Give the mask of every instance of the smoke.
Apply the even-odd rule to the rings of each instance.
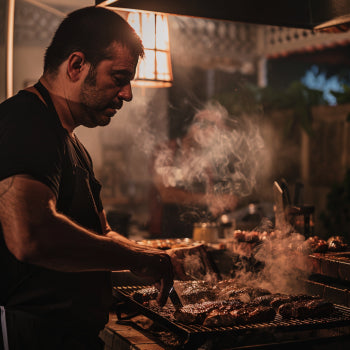
[[[112,133],[111,138],[118,139],[119,143],[127,144],[129,151],[131,150],[140,152],[145,159],[149,159],[160,142],[164,142],[167,138],[166,134],[167,128],[166,118],[167,104],[161,101],[166,101],[164,91],[159,91],[151,89],[147,89],[143,92],[134,89],[135,100],[132,104],[126,105],[119,116],[114,122],[114,130],[111,130]]]
[[[240,261],[236,266],[235,280],[240,283],[254,287],[258,287],[267,289],[272,292],[289,293],[299,293],[304,292],[302,280],[308,276],[308,264],[307,255],[300,253],[296,249],[306,238],[298,233],[287,234],[281,231],[273,231],[267,239],[263,240],[261,244],[257,247],[253,255]],[[254,270],[254,266],[258,268],[259,271]]]
[[[197,112],[184,137],[171,145],[165,144],[159,147],[154,164],[156,172],[162,180],[163,185],[170,187],[179,187],[190,192],[201,192],[218,195],[225,194],[233,194],[239,197],[249,196],[255,185],[259,169],[263,166],[264,156],[264,142],[260,134],[259,127],[253,119],[247,117],[237,118],[233,116],[229,116],[226,109],[218,103],[212,103],[206,105],[204,109]]]
[[[200,255],[198,254],[186,254],[184,259],[183,262],[183,267],[186,275],[198,280],[204,280],[205,274],[205,267],[202,260]]]
[[[208,257],[207,251],[203,245],[197,245],[189,248],[177,248],[168,250],[167,252],[171,257],[174,265],[175,277],[176,280],[181,280],[185,281],[192,280],[198,280],[210,282],[217,282],[218,278],[211,261]]]

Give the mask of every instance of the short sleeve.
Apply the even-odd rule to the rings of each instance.
[[[48,186],[53,191],[57,198],[59,190],[59,185],[62,174],[62,164],[64,149],[63,143],[60,140],[59,130],[55,126],[50,119],[51,117],[48,112],[45,105],[35,95],[28,92],[23,92],[22,95],[19,94],[4,103],[0,105],[0,180],[14,175],[21,174],[29,175]]]

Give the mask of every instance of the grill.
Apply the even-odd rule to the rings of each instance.
[[[113,287],[115,297],[130,305],[135,310],[159,324],[174,333],[182,339],[183,348],[190,349],[194,349],[209,339],[218,339],[218,341],[224,343],[229,341],[231,349],[253,349],[264,348],[268,343],[269,348],[278,347],[282,344],[305,344],[309,342],[314,343],[321,340],[323,344],[327,340],[335,339],[339,340],[343,337],[349,338],[350,334],[350,308],[335,304],[336,312],[328,317],[316,318],[310,318],[302,320],[292,319],[284,320],[280,315],[276,315],[275,319],[271,322],[265,323],[257,323],[246,325],[241,325],[226,327],[216,327],[210,328],[200,325],[192,325],[184,324],[175,320],[171,316],[172,306],[162,308],[150,307],[141,304],[132,299],[132,294],[139,289],[150,286],[144,285],[124,285]],[[215,348],[218,349],[218,342],[215,342]],[[119,319],[122,317],[116,311]]]

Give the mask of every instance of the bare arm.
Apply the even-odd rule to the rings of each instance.
[[[164,286],[161,304],[172,284],[173,271],[169,257],[163,252],[146,248],[112,231],[103,236],[98,235],[80,226],[65,216],[57,212],[55,208],[56,200],[50,189],[43,184],[26,176],[14,176],[0,182],[0,219],[4,234],[4,239],[9,250],[18,260],[52,269],[63,271],[115,270],[122,269],[129,269],[142,275],[151,277],[155,281],[160,281]],[[104,230],[108,231],[107,221]]]
[[[112,230],[107,220],[106,214],[104,209],[103,211],[99,213],[100,220],[103,233],[105,234]]]

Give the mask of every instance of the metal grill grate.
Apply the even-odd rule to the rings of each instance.
[[[139,312],[159,323],[170,330],[179,333],[186,334],[186,336],[199,335],[222,335],[226,334],[239,335],[246,334],[247,332],[262,331],[284,332],[313,330],[318,329],[328,329],[338,327],[350,326],[350,308],[335,304],[336,312],[331,315],[326,317],[301,319],[283,319],[280,315],[276,315],[274,321],[265,323],[254,323],[246,325],[241,325],[209,328],[202,325],[189,324],[184,324],[161,314],[161,310],[154,310],[135,301],[132,297],[132,293],[146,286],[122,286],[114,287],[114,291],[116,295],[131,303],[138,308]]]

